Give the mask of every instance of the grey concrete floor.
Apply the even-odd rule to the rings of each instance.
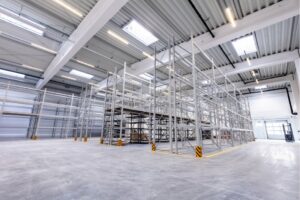
[[[170,199],[191,200],[198,199],[219,200],[223,199],[234,200],[294,200],[299,199],[300,149],[300,144],[294,143],[290,144],[283,142],[258,141],[235,148],[230,151],[208,158],[198,159],[188,156],[179,156],[166,154],[161,152],[151,153],[149,145],[131,145],[123,147],[112,147],[98,144],[97,141],[89,141],[88,143],[76,142],[69,140],[41,140],[37,141],[18,141],[0,142],[0,200],[48,200],[57,199],[104,200],[108,199],[141,200],[147,199],[164,200]]]

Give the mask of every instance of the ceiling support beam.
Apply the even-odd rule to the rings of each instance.
[[[216,38],[212,38],[209,33],[206,33],[194,38],[194,41],[203,49],[201,50],[206,50],[237,38],[247,34],[261,29],[276,23],[283,21],[299,14],[298,7],[298,0],[284,0],[266,8],[247,16],[240,20],[235,21],[237,25],[235,29],[229,24],[220,27],[212,31]],[[153,70],[153,59],[147,58],[131,66],[136,71],[136,75],[145,73],[145,72]],[[179,45],[184,48],[176,47],[176,51],[181,54],[182,58],[190,55],[182,49],[187,49],[191,53],[191,41],[187,41]],[[158,54],[157,57],[164,63],[168,63],[168,55],[167,50]],[[197,49],[195,53],[198,53]]]
[[[289,62],[293,62],[299,59],[299,55],[297,51],[297,50],[293,51],[292,51],[280,53],[263,57],[251,60],[251,66],[248,65],[247,61],[242,62],[238,63],[235,64],[236,68],[234,69],[233,70],[231,65],[225,65],[227,66],[220,67],[220,70],[228,77],[239,73],[248,72],[252,70],[260,69],[265,67],[269,67],[280,64],[285,64]],[[212,70],[207,70],[203,72],[210,77],[214,76]],[[222,76],[217,70],[216,73],[216,77],[214,78],[219,79],[224,78],[223,74]],[[184,75],[184,78],[189,79],[191,78],[191,74],[187,74],[189,75]],[[169,80],[166,80],[162,82],[166,84],[167,84]],[[299,70],[300,68],[300,63],[299,65]]]
[[[299,5],[298,0],[284,0],[275,4],[245,17],[240,20],[236,20],[237,28],[232,28],[230,24],[227,24],[211,31],[215,34],[215,38],[211,37],[210,33],[206,33],[201,35],[194,38],[194,41],[203,49],[201,50],[206,50],[237,38],[258,30],[285,20],[298,15],[299,11],[298,9]],[[131,66],[134,75],[139,75],[154,70],[154,64],[153,59],[147,58],[139,62],[135,63]],[[190,55],[188,52],[191,52],[191,41],[188,41],[175,46],[176,51],[182,56],[180,57],[186,57]],[[156,56],[163,64],[167,64],[169,62],[168,59],[168,49],[161,52]],[[99,84],[100,87],[106,87],[106,80],[102,80]],[[161,66],[163,65],[159,63],[157,67]],[[183,50],[186,49],[187,51]],[[196,51],[197,54],[197,48]]]
[[[250,67],[247,61],[246,61],[235,64],[236,68],[232,69],[230,65],[227,65],[220,68],[226,76],[230,76],[235,75],[239,73],[247,72],[253,70],[271,66],[274,65],[282,64],[295,61],[297,59],[299,59],[299,55],[297,51],[297,50],[293,51],[290,51],[271,55],[251,60],[251,64]],[[221,78],[224,76],[222,75],[217,73],[216,75],[216,79]],[[207,75],[212,75],[212,70],[207,70]]]
[[[52,61],[48,67],[43,75],[43,77],[36,86],[39,89],[45,86],[57,73],[64,65],[68,63],[71,58],[101,29],[128,1],[129,0],[99,0],[97,3],[88,14],[82,21],[74,32],[70,36],[62,45],[56,56]]]

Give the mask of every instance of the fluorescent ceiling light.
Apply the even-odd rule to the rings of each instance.
[[[158,38],[156,37],[149,31],[135,20],[130,21],[127,25],[123,27],[123,30],[141,42],[147,46],[151,45],[152,44],[157,41],[158,41]]]
[[[249,66],[251,66],[251,62],[249,58],[247,56],[247,59],[246,59]]]
[[[256,86],[255,89],[257,90],[266,89],[267,87],[267,85],[262,85],[260,86]]]
[[[57,52],[42,46],[34,43],[31,43],[31,47],[32,46],[41,50],[45,51],[49,53],[56,54]]]
[[[14,25],[18,27],[31,32],[38,35],[42,36],[44,33],[45,32],[35,27],[23,22],[19,20],[2,13],[0,13],[0,20],[1,20]],[[28,22],[28,19],[27,20]]]
[[[232,27],[236,27],[236,23],[234,19],[234,16],[231,10],[232,9],[228,7],[228,8],[225,9],[225,14],[227,19],[230,23],[232,26]]]
[[[258,78],[257,80],[256,78],[256,83],[259,84]]]
[[[112,31],[110,30],[108,30],[107,33],[113,37],[117,39],[123,43],[127,45],[129,44],[129,42],[123,38]]]
[[[75,61],[86,66],[88,66],[94,68],[96,67],[93,65],[80,60],[76,60],[75,58]]]
[[[0,69],[0,74],[11,76],[19,78],[25,78],[25,75],[23,74],[13,72]]]
[[[251,74],[255,77],[256,77],[256,73],[253,69],[251,72]]]
[[[255,43],[254,37],[253,35],[249,35],[242,38],[238,39],[234,41],[232,41],[232,45],[233,45],[238,55],[240,56],[251,53],[257,52],[257,49]]]
[[[79,71],[74,69],[70,71],[70,74],[81,77],[88,79],[91,79],[95,76]]]
[[[24,64],[21,65],[21,66],[28,69],[32,69],[33,70],[42,72],[44,70],[37,68]]]
[[[61,77],[66,79],[73,80],[75,81],[76,79],[75,78],[63,75],[61,75]]]
[[[142,78],[147,80],[151,80],[155,77],[147,73],[143,73],[145,74],[138,75]]]
[[[203,85],[207,85],[210,84],[211,81],[209,80],[204,80],[201,82]]]
[[[60,5],[66,9],[70,11],[76,15],[80,17],[83,17],[83,15],[80,11],[68,4],[62,0],[52,0],[55,2]]]
[[[143,54],[144,55],[153,60],[154,60],[154,57],[149,54],[145,52],[142,52]]]

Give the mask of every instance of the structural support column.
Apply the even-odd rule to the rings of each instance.
[[[292,84],[291,82],[292,90],[294,91],[292,91],[295,98],[297,109],[297,114],[298,112],[297,119],[297,125],[298,129],[296,133],[298,138],[300,138],[300,58],[299,58],[295,60],[296,74],[296,79]],[[294,90],[293,88],[294,86]]]

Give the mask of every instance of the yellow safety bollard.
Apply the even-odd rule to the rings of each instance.
[[[156,151],[156,144],[154,143],[152,143],[152,151]]]
[[[200,146],[196,146],[195,151],[196,158],[201,158],[202,156],[202,147]]]
[[[87,136],[84,136],[84,142],[87,142],[88,138]]]
[[[39,138],[35,135],[32,135],[31,138],[33,140],[37,140]]]
[[[123,146],[123,142],[122,139],[118,139],[117,144],[117,146]]]
[[[102,138],[100,138],[100,144],[104,144],[104,139]]]

